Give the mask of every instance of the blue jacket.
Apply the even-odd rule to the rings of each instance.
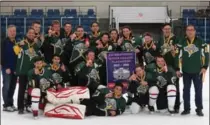
[[[16,44],[13,42],[8,38],[6,38],[3,42],[2,40],[1,47],[1,61],[2,69],[5,70],[9,68],[10,68],[12,72],[14,72],[16,67],[17,57],[17,56],[14,51],[13,48],[13,46]],[[17,39],[16,40],[17,42]]]

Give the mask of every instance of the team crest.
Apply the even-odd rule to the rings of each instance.
[[[198,51],[200,50],[193,44],[191,44],[189,45],[185,47],[184,46],[184,51],[188,52],[189,57],[193,54],[197,52]]]
[[[137,88],[137,92],[140,93],[145,94],[146,93],[148,89],[148,85],[141,85]]]
[[[115,99],[106,98],[108,99],[105,100],[106,104],[106,108],[104,109],[115,110],[117,109],[117,105]]]
[[[145,53],[146,62],[149,63],[155,60],[155,58],[148,52]]]
[[[40,88],[42,92],[45,92],[46,89],[50,87],[50,83],[47,79],[43,78],[41,79],[40,80]]]
[[[56,73],[53,73],[52,76],[53,80],[57,83],[61,83],[62,81],[62,76],[61,78],[60,74]]]
[[[32,48],[28,48],[30,49],[25,50],[26,55],[28,55],[30,59],[30,60],[35,57],[38,56],[34,49]]]

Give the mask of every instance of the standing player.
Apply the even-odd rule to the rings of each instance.
[[[117,42],[118,42],[119,36],[117,29],[112,29],[110,32],[110,41],[108,49],[108,51],[120,51],[120,49]]]
[[[165,60],[167,65],[171,66],[174,70],[176,70],[175,63],[176,46],[176,45],[178,41],[177,37],[172,33],[171,25],[169,24],[164,24],[163,28],[162,29],[163,35],[159,41],[158,46],[160,52],[163,56]],[[180,103],[180,97],[179,82],[179,78],[176,82],[177,93],[176,96],[176,103],[174,109],[175,109],[175,113],[179,113]]]
[[[185,115],[190,114],[190,109],[191,111],[190,104],[190,95],[191,85],[192,81],[193,81],[195,89],[195,100],[196,108],[197,106],[196,112],[198,116],[204,116],[203,112],[202,111],[203,107],[202,98],[202,91],[204,76],[208,67],[209,61],[209,52],[207,44],[202,40],[200,38],[196,37],[196,31],[194,26],[189,24],[186,28],[186,36],[184,39],[180,40],[179,44],[177,45],[179,49],[176,59],[177,75],[179,78],[181,75],[179,67],[179,62],[181,62],[183,75],[183,81],[184,87],[183,92],[184,106],[184,110],[181,115]]]
[[[159,51],[158,53],[158,49],[157,47],[155,42],[154,44],[152,37],[150,33],[145,33],[144,36],[144,40],[142,53],[144,58],[144,60],[146,64],[147,65],[151,63],[154,63],[155,61],[155,57],[158,55]]]
[[[118,46],[121,46],[121,50],[124,51],[131,52],[135,52],[137,57],[136,61],[138,61],[135,63],[143,64],[142,59],[138,58],[141,57],[141,52],[140,54],[141,49],[140,49],[142,46],[142,41],[140,37],[136,37],[132,35],[132,32],[130,27],[128,26],[124,26],[122,29],[122,36],[118,41]]]
[[[149,78],[150,83],[149,81],[149,109],[152,114],[154,111],[154,107],[153,107],[156,103],[157,100],[157,109],[160,110],[166,109],[168,108],[169,113],[174,114],[174,108],[176,97],[176,85],[175,87],[177,77],[175,71],[169,66],[167,66],[165,61],[163,57],[161,56],[157,56],[156,59],[156,63],[147,65],[146,70],[147,74],[152,76],[150,80]]]
[[[100,33],[99,23],[97,22],[93,22],[91,25],[91,32],[93,32],[89,35],[90,41],[90,48],[95,51],[96,49],[96,44],[97,46],[96,42],[99,38],[100,40],[101,31]]]
[[[17,44],[14,48],[15,53],[18,55],[17,63],[16,68],[16,73],[19,78],[19,82],[18,99],[18,106],[19,114],[23,114],[24,112],[24,95],[27,87],[28,79],[27,74],[29,70],[33,68],[33,66],[32,59],[37,56],[38,56],[39,46],[34,40],[35,38],[35,32],[33,28],[29,28],[25,39],[18,43]]]
[[[42,45],[41,50],[44,55],[46,63],[50,63],[52,62],[52,58],[55,53],[61,54],[63,51],[63,45],[61,41],[60,34],[60,22],[58,20],[54,20],[52,23],[52,27],[49,28],[48,33],[45,37],[45,40],[43,44]]]

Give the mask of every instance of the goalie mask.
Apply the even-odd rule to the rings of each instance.
[[[40,88],[42,92],[43,92],[50,87],[50,83],[47,79],[43,78],[41,79],[40,80]]]
[[[62,76],[61,78],[60,74],[56,73],[53,73],[52,76],[53,81],[56,83],[61,83],[62,81]]]

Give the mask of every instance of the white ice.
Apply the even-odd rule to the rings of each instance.
[[[123,115],[115,117],[97,117],[93,116],[91,117],[87,117],[83,120],[62,119],[60,118],[50,118],[42,116],[38,117],[40,118],[36,120],[33,119],[32,114],[28,114],[18,115],[17,112],[10,113],[1,111],[1,125],[209,125],[209,69],[206,74],[205,81],[203,84],[203,101],[204,107],[203,111],[204,113],[204,117],[200,117],[196,116],[195,112],[194,93],[194,89],[192,84],[191,97],[191,108],[192,106],[191,114],[187,116],[176,115],[174,116],[169,116],[165,114],[161,114],[157,113],[153,114],[148,114],[148,112],[141,112],[138,114],[134,115],[129,113],[129,111],[126,111]],[[182,100],[182,89],[183,85],[182,82],[182,78],[180,84],[181,98]],[[16,89],[15,98],[15,103],[17,99],[17,94],[18,86]],[[181,110],[182,112],[183,108],[181,105]],[[3,102],[2,97],[1,99],[2,104]]]

